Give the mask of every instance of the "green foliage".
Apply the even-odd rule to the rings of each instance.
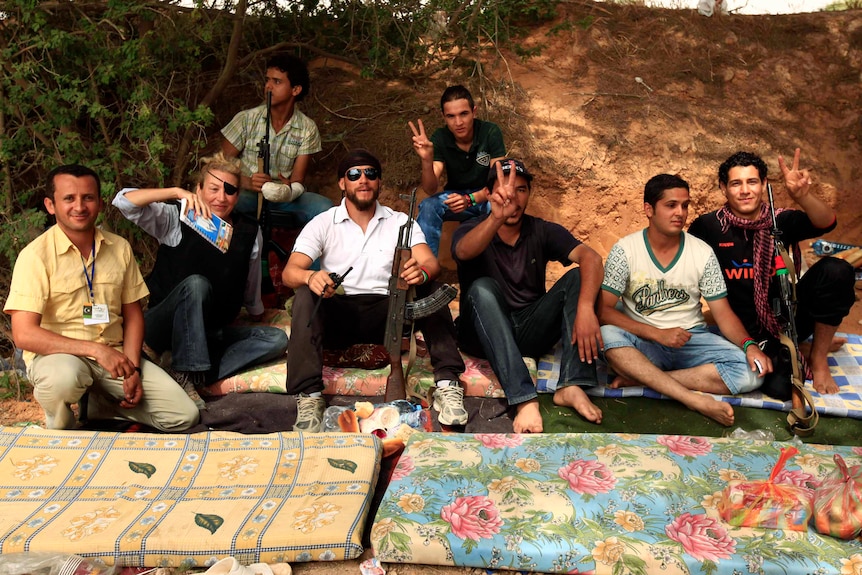
[[[523,61],[541,54],[542,48],[541,46],[526,47],[520,44],[515,44],[513,47],[515,52],[520,58]]]
[[[824,11],[837,11],[854,10],[858,10],[862,9],[862,0],[840,0],[830,4],[823,8]]]
[[[10,262],[14,262],[20,250],[36,237],[44,227],[47,214],[33,209],[28,209],[16,214],[13,219],[0,214],[0,220],[3,231],[0,235],[0,258],[4,258]]]
[[[128,0],[115,0],[103,3],[70,3],[43,9],[43,3],[12,0],[0,3],[0,10],[9,16],[0,23],[0,59],[6,63],[0,72],[0,108],[4,128],[0,135],[0,154],[9,171],[1,190],[6,217],[38,205],[29,190],[42,182],[29,176],[35,171],[42,174],[59,163],[83,162],[97,170],[103,179],[106,199],[123,181],[158,185],[166,182],[175,164],[179,138],[187,128],[204,129],[214,117],[208,108],[197,105],[203,88],[196,79],[206,77],[206,62],[200,54],[220,55],[228,39],[218,19],[206,21],[202,26],[191,18],[164,17],[171,4],[149,4]]]
[[[90,0],[86,2],[54,2],[34,0],[0,0],[0,225],[0,269],[10,270],[19,250],[46,224],[40,195],[47,172],[59,164],[82,163],[96,170],[102,178],[102,194],[107,203],[121,186],[182,185],[203,149],[212,150],[218,140],[215,107],[222,117],[239,111],[233,96],[260,90],[264,59],[275,49],[285,49],[307,59],[318,54],[333,55],[355,65],[364,77],[392,77],[424,67],[452,66],[451,53],[466,53],[469,61],[478,53],[511,41],[524,28],[555,16],[556,0],[334,0],[324,3],[313,0],[197,0],[192,9],[176,0]],[[109,207],[103,223],[129,238],[138,253],[148,253],[139,232]],[[525,58],[538,53],[538,48],[518,48],[518,53]],[[238,38],[239,50],[231,51],[232,39]],[[8,271],[0,273],[0,280],[8,280]],[[144,270],[152,263],[141,261]]]
[[[285,2],[262,0],[252,2],[241,33],[240,63],[227,52],[235,31],[233,12],[247,5],[244,1],[199,2],[193,10],[179,8],[177,0],[120,0],[60,3],[29,0],[0,0],[0,153],[0,164],[6,172],[0,178],[0,215],[8,220],[41,204],[38,191],[45,173],[60,163],[82,162],[99,171],[106,200],[123,184],[159,185],[182,183],[185,172],[216,127],[211,107],[218,95],[207,97],[220,73],[228,72],[227,85],[259,83],[262,58],[253,58],[254,53],[285,42],[303,55],[324,52],[355,62],[365,77],[393,76],[429,63],[429,42],[442,48],[458,46],[474,52],[511,40],[521,28],[555,17],[557,0],[377,0],[371,3],[348,0]],[[17,244],[9,238],[0,241],[0,252],[9,257]],[[538,48],[515,47],[523,58],[538,54]]]
[[[12,370],[0,372],[0,399],[6,399],[15,398],[20,401],[22,400],[30,387],[29,381],[18,372]]]
[[[589,29],[595,21],[595,17],[591,15],[588,15],[576,22],[577,26],[584,30]]]

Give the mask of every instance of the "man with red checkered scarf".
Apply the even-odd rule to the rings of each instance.
[[[689,233],[702,239],[713,247],[725,277],[731,307],[749,332],[772,359],[776,371],[767,378],[761,390],[773,397],[785,399],[790,397],[789,364],[776,360],[780,349],[778,339],[782,328],[773,311],[773,302],[781,295],[774,267],[771,208],[763,198],[767,184],[767,165],[759,156],[749,152],[737,152],[722,163],[718,171],[719,185],[727,200],[724,207],[699,217],[690,225]],[[812,336],[812,343],[802,346],[807,372],[817,392],[831,394],[840,391],[827,365],[827,352],[844,342],[834,337],[839,325],[854,303],[854,270],[847,262],[834,258],[823,258],[812,266],[798,281],[795,322],[800,343]],[[799,169],[800,151],[797,147],[790,167],[780,155],[778,161],[783,176],[786,193],[800,209],[776,209],[780,239],[792,254],[797,273],[801,268],[800,241],[820,236],[835,229],[838,223],[835,211],[810,191],[813,186],[809,170]]]

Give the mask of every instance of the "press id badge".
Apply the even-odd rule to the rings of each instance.
[[[105,304],[88,304],[83,306],[83,321],[85,325],[105,324],[109,322],[109,315],[108,306]]]

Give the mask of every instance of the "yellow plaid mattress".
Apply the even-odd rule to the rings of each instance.
[[[19,428],[0,427],[0,553],[45,551],[100,558],[110,565],[149,567],[187,567],[208,565],[225,556],[235,556],[241,564],[341,560],[359,557],[363,529],[379,468],[380,444],[376,437],[363,434],[294,434],[241,435],[229,432],[212,432],[190,435],[52,431],[35,427]]]

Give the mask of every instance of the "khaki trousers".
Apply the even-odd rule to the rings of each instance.
[[[70,406],[79,402],[82,396],[89,391],[88,419],[123,419],[141,423],[165,432],[180,432],[199,422],[200,412],[184,390],[161,368],[145,359],[141,361],[142,373],[143,396],[139,405],[129,409],[120,408],[119,403],[124,396],[122,380],[114,378],[93,359],[66,354],[36,355],[28,369],[28,375],[34,386],[34,396],[46,413],[46,424],[49,429],[74,429],[76,425],[75,416]]]

